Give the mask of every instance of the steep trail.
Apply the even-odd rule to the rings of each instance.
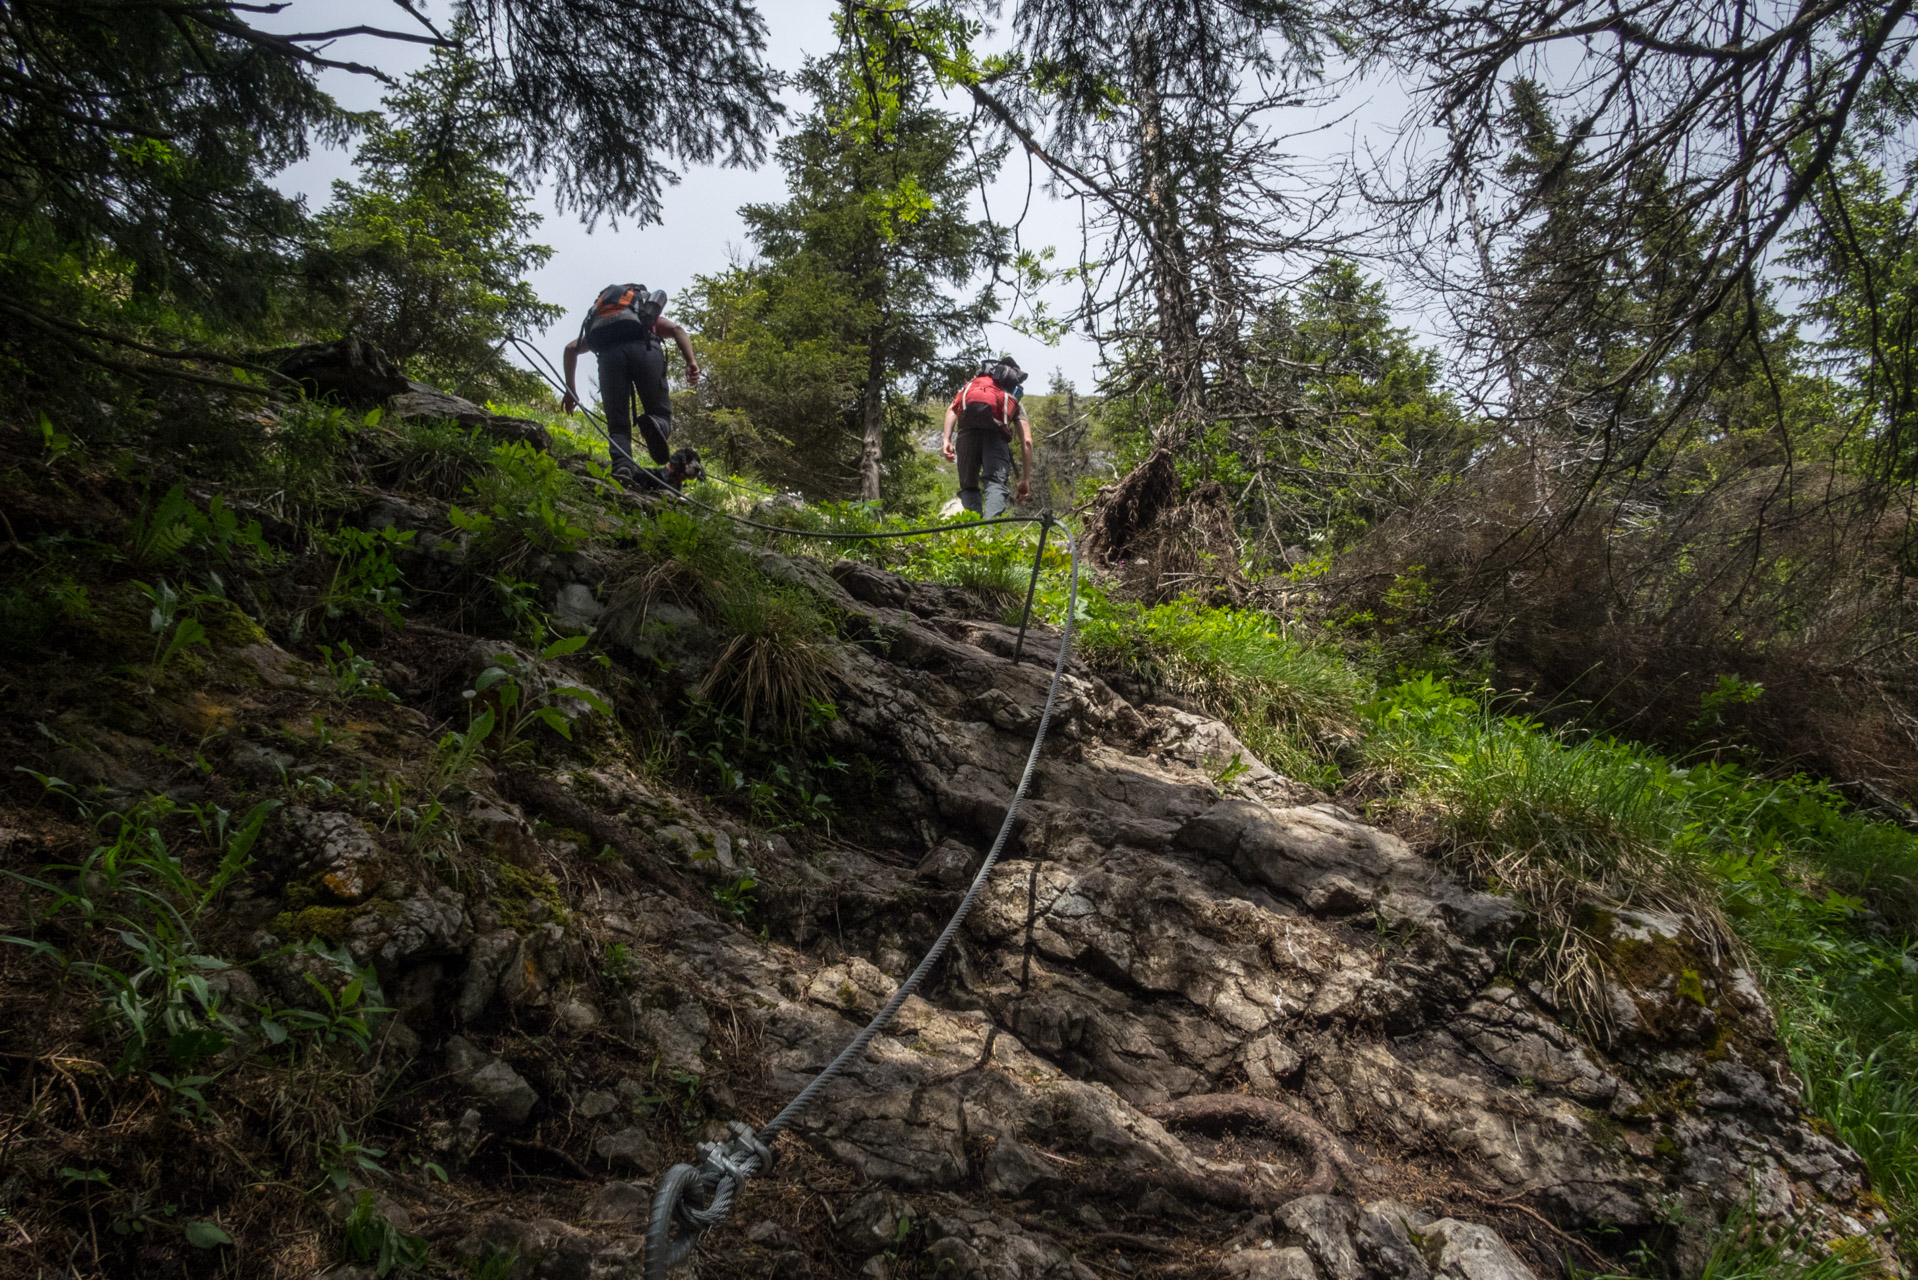
[[[1513,1280],[1624,1266],[1640,1244],[1695,1270],[1719,1222],[1750,1209],[1767,1225],[1882,1250],[1885,1221],[1849,1152],[1807,1123],[1756,983],[1680,918],[1622,912],[1592,924],[1611,961],[1612,1036],[1602,1044],[1572,1027],[1551,993],[1507,971],[1528,924],[1516,903],[1460,883],[1398,838],[1263,766],[1221,722],[1171,705],[1127,698],[1073,660],[1028,797],[966,925],[926,986],[799,1120],[693,1264],[704,1275],[1035,1278],[1123,1275]],[[506,641],[411,624],[370,652],[395,703],[325,695],[326,674],[240,624],[216,631],[202,676],[159,681],[137,705],[88,657],[8,691],[14,756],[115,797],[282,801],[262,832],[257,870],[208,911],[205,943],[230,960],[231,1005],[257,1036],[260,1006],[289,1006],[326,974],[315,940],[375,969],[392,1013],[369,1059],[234,1057],[215,1102],[235,1108],[223,1130],[195,1128],[109,1080],[69,1065],[95,1059],[78,986],[50,997],[32,955],[0,950],[10,1076],[35,1185],[92,1163],[130,1180],[87,1127],[112,1117],[113,1142],[224,1172],[188,1211],[226,1225],[254,1274],[339,1276],[337,1233],[363,1188],[380,1217],[442,1258],[505,1276],[639,1276],[646,1209],[660,1173],[730,1121],[764,1124],[882,1007],[949,917],[1006,817],[1048,690],[1056,637],[1036,630],[1019,664],[1013,627],[981,620],[967,595],[845,560],[832,565],[753,548],[761,572],[811,593],[836,619],[831,750],[869,767],[866,811],[783,834],[672,788],[628,731],[573,706],[575,745],[546,740],[535,760],[479,762],[445,797],[454,844],[437,854],[354,782],[413,776],[474,678]],[[631,723],[707,676],[726,638],[665,599],[615,592],[595,634],[611,665],[520,653],[525,689],[585,684]],[[33,870],[88,839],[14,791],[1,818],[7,867]],[[333,1125],[381,1153],[382,1173],[349,1172],[345,1194],[308,1199],[292,1173]],[[539,565],[543,592],[601,588],[627,554],[600,547]],[[24,1233],[52,1239],[69,1211],[14,1203]],[[369,501],[379,518],[440,528],[430,503]]]

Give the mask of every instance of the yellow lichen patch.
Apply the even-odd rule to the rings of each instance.
[[[319,938],[335,945],[342,943],[353,912],[347,907],[308,907],[295,913],[282,913],[275,921],[275,928],[299,939]]]
[[[325,873],[321,878],[321,885],[336,898],[344,903],[355,904],[361,902],[371,893],[377,882],[374,876],[363,867],[353,866]]]
[[[503,861],[496,868],[501,884],[492,901],[504,925],[521,931],[545,922],[555,922],[570,929],[571,922],[557,883],[549,873],[531,871]],[[529,910],[529,904],[536,901],[546,908],[544,915],[535,909]]]
[[[236,718],[231,707],[214,699],[201,690],[190,690],[176,701],[163,704],[168,719],[179,728],[198,737],[203,737],[235,726]]]

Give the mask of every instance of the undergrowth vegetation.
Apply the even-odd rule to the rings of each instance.
[[[0,629],[11,675],[29,672],[51,701],[6,730],[11,761],[30,760],[46,772],[12,774],[10,814],[32,814],[30,839],[0,836],[0,963],[10,1008],[0,1078],[24,1110],[9,1132],[8,1227],[34,1196],[34,1238],[74,1239],[88,1275],[231,1265],[230,1247],[303,1275],[329,1232],[315,1196],[377,1185],[422,1150],[384,1119],[407,1050],[387,1044],[392,1021],[374,964],[355,958],[353,922],[393,927],[409,875],[490,903],[507,923],[571,922],[551,874],[502,860],[474,835],[471,790],[500,773],[606,749],[615,688],[629,689],[581,627],[559,636],[540,575],[576,571],[589,541],[605,549],[650,522],[593,487],[604,471],[574,437],[556,428],[552,453],[455,427],[297,403],[272,420],[242,416],[228,426],[249,445],[210,469],[185,454],[8,431],[0,436],[14,554],[0,561]],[[395,1274],[421,1271],[427,1246],[362,1201],[344,1228],[345,1253]],[[317,820],[378,842],[376,864],[306,865],[299,861]],[[760,680],[790,685],[778,643],[795,625],[815,647],[825,640],[818,614],[790,609],[748,632],[769,642]],[[715,913],[750,912],[751,877],[730,881]],[[830,802],[784,806],[781,821],[819,821]],[[407,657],[430,664],[438,684],[407,688]],[[242,1209],[227,1194],[233,1177],[258,1184]],[[819,798],[810,775],[788,790]]]
[[[1090,662],[1125,681],[1182,696],[1233,726],[1247,746],[1280,772],[1318,786],[1337,786],[1339,751],[1356,740],[1359,730],[1358,708],[1368,684],[1333,648],[1293,638],[1278,619],[1257,611],[1203,607],[1188,600],[1148,607],[1113,602],[1095,594],[1081,628],[1081,649]]]
[[[1766,777],[1728,760],[1676,762],[1636,743],[1551,729],[1523,716],[1505,715],[1427,675],[1388,688],[1367,710],[1374,726],[1363,753],[1381,807],[1429,824],[1436,842],[1469,868],[1525,900],[1538,917],[1553,972],[1594,1022],[1603,1022],[1596,989],[1601,953],[1580,923],[1586,907],[1645,906],[1679,910],[1736,940],[1753,957],[1779,1012],[1784,1039],[1806,1083],[1810,1106],[1860,1153],[1910,1247],[1918,1212],[1918,952],[1914,949],[1914,887],[1918,885],[1918,837],[1852,810],[1830,786],[1800,776]]]

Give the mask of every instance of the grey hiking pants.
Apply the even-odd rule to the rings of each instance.
[[[959,498],[963,507],[988,519],[1001,515],[1012,505],[1012,492],[1009,483],[1012,461],[1009,444],[996,430],[960,430],[956,435],[955,450],[960,485]]]
[[[632,462],[633,400],[637,394],[644,414],[653,421],[640,423],[642,437],[654,462],[663,465],[669,460],[668,439],[672,431],[671,406],[667,385],[664,351],[658,342],[642,340],[620,344],[597,353],[600,389],[615,466],[623,459]]]

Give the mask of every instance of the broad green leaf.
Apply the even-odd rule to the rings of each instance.
[[[560,686],[552,691],[551,697],[571,697],[583,702],[600,714],[611,715],[613,710],[599,695],[591,690],[576,686]]]
[[[203,1220],[197,1220],[184,1223],[183,1231],[188,1242],[198,1248],[209,1249],[232,1244],[232,1239],[229,1234],[215,1223]]]
[[[555,709],[550,707],[540,707],[533,713],[550,728],[568,741],[572,738],[570,727],[567,723],[565,717]]]

